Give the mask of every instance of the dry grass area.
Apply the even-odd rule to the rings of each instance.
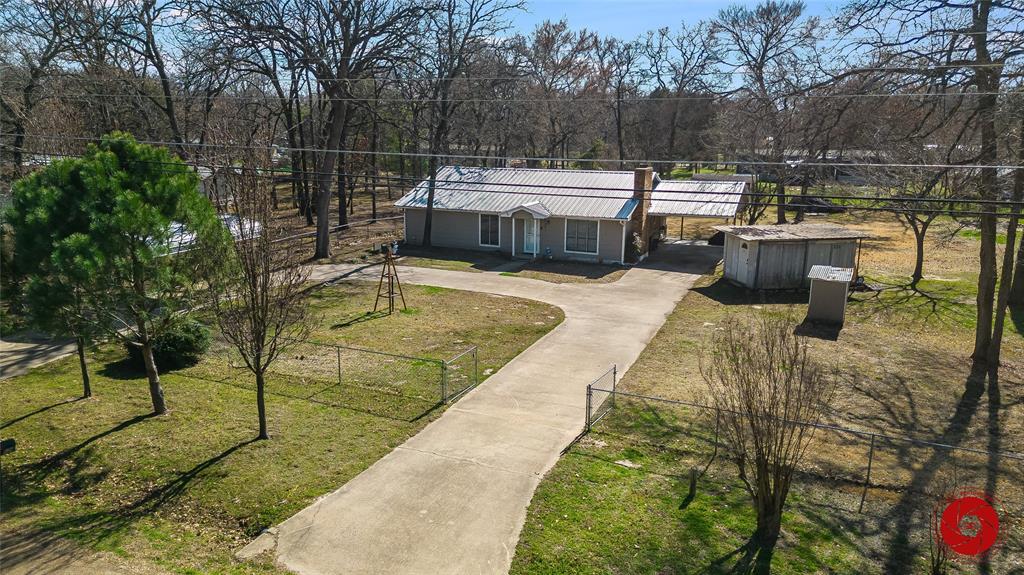
[[[680,237],[680,230],[682,226],[684,239],[692,239],[707,240],[715,233],[714,226],[731,224],[731,220],[714,219],[690,217],[685,218],[673,217],[668,217],[666,220],[666,236],[669,238],[676,238]]]
[[[525,263],[522,267],[515,271],[504,272],[503,275],[536,279],[553,283],[610,283],[618,280],[627,272],[628,268],[612,265],[577,262],[555,261],[543,261],[539,260]]]
[[[394,207],[394,202],[405,193],[405,189],[393,188],[389,199],[387,187],[377,187],[376,218],[374,222],[373,202],[368,186],[359,185],[346,218],[352,227],[332,233],[331,263],[351,263],[365,260],[375,257],[371,250],[375,244],[397,240],[401,242],[404,232],[401,211]],[[313,225],[307,224],[306,220],[291,203],[291,185],[283,184],[277,186],[279,201],[278,209],[274,213],[274,219],[283,236],[315,233],[315,215]],[[288,248],[305,257],[312,256],[316,240],[311,236],[293,240],[287,243]],[[334,195],[329,209],[331,226],[339,226],[338,197]]]
[[[869,231],[877,237],[865,243],[860,269],[872,282],[893,285],[879,292],[854,294],[848,304],[846,324],[836,339],[812,339],[812,355],[838,371],[839,392],[827,418],[838,425],[900,437],[909,437],[974,449],[1024,452],[1024,310],[1016,310],[1006,328],[999,381],[983,383],[970,372],[974,317],[973,306],[978,240],[952,234],[947,223],[937,222],[926,250],[926,277],[918,293],[900,288],[913,267],[913,234],[893,218],[834,216],[828,219]],[[862,514],[858,510],[869,447],[867,438],[821,431],[808,456],[807,472],[796,493],[781,571],[908,573],[922,569],[927,556],[928,515],[940,495],[955,487],[993,491],[1002,503],[1003,546],[990,565],[992,573],[1015,573],[1024,567],[1024,462],[880,439],[876,445],[871,486]],[[597,439],[608,446],[585,445],[575,458],[565,457],[539,491],[524,536],[531,548],[516,573],[554,572],[536,568],[548,560],[548,537],[565,546],[561,554],[592,553],[565,542],[572,529],[553,526],[552,518],[565,514],[584,524],[594,521],[593,510],[603,505],[605,514],[644,500],[652,492],[675,496],[686,487],[682,477],[659,481],[634,479],[632,473],[604,469],[622,456],[665,473],[683,475],[681,469],[665,470],[662,452],[680,449],[676,461],[698,464],[712,453],[706,438],[715,425],[695,412],[655,402],[634,402],[619,400]],[[700,350],[723,321],[765,312],[791,314],[797,324],[805,314],[807,293],[753,293],[724,282],[719,271],[704,278],[683,300],[620,383],[620,390],[707,404],[699,363]],[[618,498],[618,503],[567,499],[582,493],[575,482],[598,473],[600,485]],[[721,571],[722,565],[707,567],[713,557],[682,559],[652,552],[652,557],[676,567],[661,572]],[[590,557],[583,572],[599,572],[622,563],[622,558]],[[721,472],[735,473],[723,462],[705,489],[735,489]],[[625,517],[600,518],[628,539],[634,531]],[[712,517],[722,517],[721,501],[707,500]],[[600,553],[633,553],[612,545]],[[742,529],[726,536],[742,543]],[[698,521],[686,513],[672,521]],[[841,557],[830,556],[826,549],[844,550]],[[604,472],[585,461],[603,461]],[[830,534],[826,543],[813,538],[821,533]],[[679,553],[697,552],[683,545]],[[685,527],[677,537],[688,537]]]

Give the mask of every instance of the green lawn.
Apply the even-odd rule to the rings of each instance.
[[[268,379],[268,406],[271,441],[255,442],[255,404],[243,371],[227,367],[223,357],[213,354],[196,367],[161,375],[171,414],[152,418],[145,379],[125,366],[120,349],[110,345],[91,354],[94,399],[75,400],[81,389],[75,360],[69,358],[41,367],[23,376],[0,382],[1,435],[18,439],[18,451],[3,457],[3,532],[70,538],[86,549],[106,551],[114,558],[182,573],[241,573],[274,572],[272,565],[235,563],[231,554],[263,529],[290,516],[321,495],[339,487],[439,415],[441,408],[366,386],[346,386],[323,402],[319,393],[324,382],[305,373],[302,361],[285,377],[278,373]],[[321,319],[314,339],[426,357],[445,358],[472,345],[480,345],[480,370],[484,378],[563,320],[559,309],[532,301],[430,287],[405,286],[409,312],[381,317],[364,315],[371,307],[377,285],[350,283],[328,288],[314,295],[314,314]]]
[[[619,406],[561,460],[542,482],[533,499],[512,568],[512,574],[575,574],[636,573],[667,574],[731,572],[755,526],[755,518],[744,488],[723,465],[714,466],[701,478],[695,498],[687,499],[690,466],[703,467],[710,454],[706,444],[686,436],[691,430],[678,429],[679,421],[653,421],[643,416],[647,410],[641,405]],[[832,513],[822,506],[802,504],[800,490],[791,495],[792,504],[785,518],[786,530],[772,560],[772,574],[856,573],[864,563],[841,519],[821,520]],[[637,430],[637,421],[644,421],[649,429]],[[638,441],[637,434],[646,434],[650,442]]]
[[[531,503],[512,570],[516,575],[558,573],[730,573],[744,554],[738,551],[753,531],[754,515],[733,466],[719,456],[699,483],[698,495],[682,510],[690,466],[706,464],[713,450],[707,438],[714,424],[682,408],[655,402],[627,401],[623,397],[583,442],[568,451],[541,483]],[[879,238],[864,255],[863,273],[886,290],[853,295],[847,309],[847,322],[836,341],[812,339],[812,355],[840,370],[840,389],[828,419],[842,425],[903,436],[933,439],[970,448],[1024,452],[1024,310],[1015,310],[1006,328],[999,394],[968,381],[974,321],[974,279],[966,268],[977,255],[967,239],[928,252],[930,275],[915,291],[905,289],[908,241]],[[772,573],[874,573],[921,572],[927,559],[928,513],[953,477],[964,487],[992,488],[1004,506],[1002,547],[992,560],[991,573],[1011,573],[1024,555],[1024,467],[1012,460],[988,461],[981,457],[885,443],[876,448],[872,485],[862,514],[858,510],[868,442],[829,432],[818,436],[789,502],[783,537],[773,556]],[[753,293],[721,281],[721,271],[705,277],[682,301],[618,385],[629,392],[707,404],[698,361],[701,348],[724,319],[761,312],[792,313],[798,323],[806,311],[806,293]],[[958,567],[963,572],[973,572],[969,564]]]

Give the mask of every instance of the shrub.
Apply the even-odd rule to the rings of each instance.
[[[210,346],[210,331],[206,326],[196,320],[185,320],[170,328],[155,339],[153,350],[154,360],[157,367],[161,372],[195,365]],[[141,347],[137,345],[126,344],[129,360],[133,367],[141,371],[145,370]]]

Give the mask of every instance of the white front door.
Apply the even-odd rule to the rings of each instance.
[[[524,243],[523,252],[526,253],[532,254],[536,252],[536,220],[533,219],[529,220],[524,220]]]

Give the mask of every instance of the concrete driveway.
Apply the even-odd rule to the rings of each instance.
[[[73,340],[52,339],[42,336],[37,337],[27,337],[15,340],[0,340],[0,379],[5,379],[26,373],[32,368],[59,359],[75,352],[76,348]]]
[[[238,554],[243,558],[270,551],[281,565],[303,575],[351,573],[428,574],[507,573],[532,494],[545,472],[555,464],[561,451],[582,430],[586,386],[615,363],[621,374],[632,364],[694,281],[720,258],[720,248],[689,247],[681,254],[632,269],[617,282],[606,284],[556,284],[489,273],[471,273],[421,268],[399,268],[402,281],[534,299],[559,306],[565,313],[565,321],[502,368],[419,433],[339,489],[327,495],[252,542]],[[316,266],[315,280],[340,276],[377,279],[377,267],[356,271],[346,266]]]

